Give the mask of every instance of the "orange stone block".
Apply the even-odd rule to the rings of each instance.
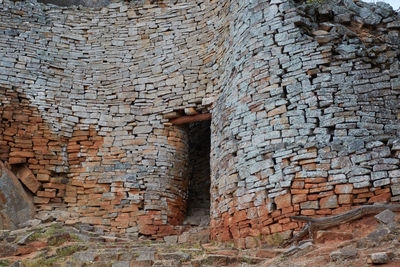
[[[307,194],[309,193],[309,189],[291,189],[291,194]]]
[[[81,219],[80,217],[80,222],[83,223],[91,224],[95,225],[99,225],[102,224],[102,218],[98,217],[82,217]]]
[[[294,204],[302,202],[307,201],[307,195],[305,194],[296,194],[292,196],[292,200],[293,204]]]
[[[13,164],[19,164],[26,163],[27,159],[25,158],[14,157],[10,157],[8,160],[8,163],[12,165]]]
[[[65,184],[48,183],[47,183],[44,183],[43,186],[45,188],[51,188],[56,189],[65,190],[66,186]]]
[[[288,231],[286,230],[296,229],[298,226],[297,222],[289,222],[291,223],[283,224],[282,227],[282,231]]]
[[[235,212],[233,216],[233,222],[235,223],[246,220],[247,218],[247,214],[246,210],[240,210],[242,211]]]
[[[340,194],[338,198],[338,203],[341,204],[351,204],[353,199],[353,195],[351,194]]]
[[[293,181],[291,188],[296,189],[300,189],[304,188],[304,181],[294,180],[296,181]]]
[[[28,158],[33,157],[36,155],[33,152],[29,151],[12,151],[14,152],[10,152],[9,156],[11,157],[22,158]]]
[[[336,194],[331,196],[325,197],[320,199],[320,207],[321,209],[332,208],[337,208],[338,206],[338,202]]]
[[[275,198],[275,202],[276,204],[278,209],[280,209],[291,206],[291,194],[285,194],[283,195],[278,196]]]
[[[22,166],[18,168],[16,172],[16,175],[19,179],[31,192],[35,194],[39,189],[41,187],[41,183],[38,181],[33,173],[29,168],[25,166]]]
[[[278,223],[274,223],[276,224],[273,224],[269,226],[270,228],[270,230],[271,234],[279,232],[282,232],[283,230],[282,225]]]
[[[152,235],[156,234],[159,228],[158,226],[150,225],[140,225],[139,223],[139,231],[141,234],[148,235]]]
[[[39,191],[37,192],[37,196],[41,197],[54,198],[56,195],[55,189],[54,191]]]
[[[389,201],[391,197],[391,193],[390,192],[386,192],[388,193],[385,193],[372,197],[368,200],[368,203],[385,202],[388,202]]]
[[[312,195],[307,195],[307,199],[310,200],[316,200],[320,198],[321,197],[317,194],[310,194]]]
[[[316,210],[316,214],[323,215],[328,215],[332,214],[332,210],[330,209],[319,209],[321,210]]]
[[[282,208],[282,213],[283,215],[286,214],[293,212],[294,209],[293,206],[288,206],[290,207]]]
[[[373,194],[375,193],[369,192],[365,193],[359,194],[358,193],[357,198],[365,198],[372,197],[376,196]]]
[[[36,204],[45,204],[49,203],[50,199],[51,198],[41,197],[37,197],[36,195],[33,199],[33,202]]]
[[[307,209],[309,210],[301,210],[301,214],[306,216],[310,216],[315,214],[315,210],[311,209]]]
[[[353,189],[352,193],[355,194],[357,194],[369,192],[369,188],[360,188],[358,189]]]

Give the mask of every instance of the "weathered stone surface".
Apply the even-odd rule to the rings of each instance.
[[[22,166],[18,168],[16,172],[16,175],[19,179],[31,192],[35,194],[40,188],[41,187],[41,183],[37,181],[37,179],[29,168],[25,166]]]
[[[326,197],[321,199],[320,202],[320,208],[324,209],[329,208],[334,208],[338,207],[338,200],[336,195],[334,195],[332,196]]]
[[[35,209],[32,200],[24,190],[24,189],[14,174],[0,161],[0,216],[0,229],[15,229],[21,224],[31,219],[35,213]]]
[[[331,260],[334,261],[350,259],[355,258],[357,257],[358,253],[357,249],[353,247],[346,247],[339,250],[332,252],[330,255]]]
[[[386,252],[377,252],[379,253],[374,253],[370,255],[369,255],[371,260],[373,264],[383,264],[388,263],[390,259]]]
[[[387,224],[394,223],[397,215],[393,212],[389,210],[386,210],[376,215],[375,216],[376,219],[382,223]]]

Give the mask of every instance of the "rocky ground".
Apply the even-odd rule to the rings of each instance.
[[[55,266],[59,267],[70,266],[110,266],[114,267],[131,266],[137,267],[164,266],[186,267],[209,266],[265,266],[278,267],[289,266],[293,267],[308,266],[368,266],[376,264],[383,266],[400,266],[400,217],[391,211],[387,210],[377,215],[366,217],[331,229],[315,232],[313,240],[304,240],[295,245],[282,248],[271,244],[248,250],[239,250],[234,248],[232,244],[217,244],[208,240],[208,233],[206,228],[196,228],[190,229],[181,235],[167,238],[162,242],[135,239],[118,236],[108,236],[87,225],[66,226],[56,222],[49,222],[45,223],[39,220],[33,220],[27,223],[25,228],[13,231],[0,230],[0,266]]]

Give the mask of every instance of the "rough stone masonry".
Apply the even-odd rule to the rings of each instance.
[[[385,3],[372,4],[349,0],[329,0],[325,2],[282,0],[204,0],[113,2],[98,8],[78,6],[62,7],[30,1],[19,2],[0,0],[0,160],[10,165],[31,193],[39,210],[56,212],[59,220],[68,223],[88,223],[108,231],[143,235],[156,238],[177,233],[186,213],[190,146],[187,127],[170,122],[177,117],[211,113],[211,200],[210,225],[212,238],[219,241],[234,240],[238,246],[252,246],[256,237],[297,230],[301,225],[288,217],[298,214],[318,216],[340,213],[362,204],[400,200],[400,100],[399,39],[400,17]]]

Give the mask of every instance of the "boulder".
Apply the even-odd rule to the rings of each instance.
[[[32,198],[25,190],[16,176],[12,172],[9,168],[7,168],[0,160],[0,230],[7,229],[13,230],[18,228],[20,224],[24,223],[33,218],[35,211],[35,209]]]
[[[388,254],[385,252],[380,252],[376,253],[370,254],[370,258],[372,263],[375,264],[383,264],[388,263],[390,259]]]

